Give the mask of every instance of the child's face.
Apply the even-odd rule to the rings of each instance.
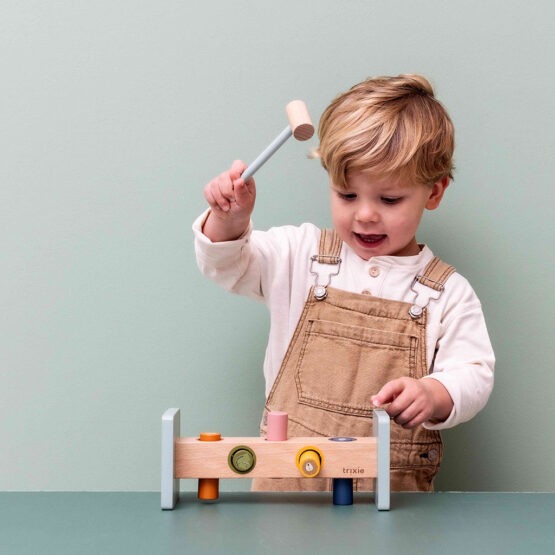
[[[341,189],[331,184],[331,210],[334,227],[341,239],[346,243],[362,258],[368,261],[371,257],[384,255],[405,256],[415,255],[420,252],[415,236],[425,209],[436,209],[450,180],[445,178],[430,186],[418,184],[406,184],[398,177],[379,177],[366,173],[358,172],[349,175],[347,189]]]

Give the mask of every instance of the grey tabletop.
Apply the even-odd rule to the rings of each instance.
[[[555,494],[522,493],[468,493],[392,494],[391,511],[377,511],[369,494],[355,494],[355,504],[348,506],[334,506],[328,494],[297,493],[293,494],[223,493],[216,504],[200,503],[192,493],[184,493],[173,511],[161,511],[159,493],[0,493],[0,551],[1,555],[38,554],[194,554],[305,553],[309,554],[390,553],[508,554],[555,554]]]

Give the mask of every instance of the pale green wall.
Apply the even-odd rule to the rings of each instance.
[[[0,490],[158,490],[160,414],[169,406],[182,407],[184,436],[215,429],[227,435],[256,435],[263,394],[261,367],[268,325],[265,307],[225,293],[200,277],[194,263],[190,224],[203,207],[202,185],[235,158],[252,159],[284,125],[283,107],[291,98],[305,98],[315,119],[338,92],[370,75],[421,72],[429,76],[457,125],[456,178],[440,210],[425,220],[420,237],[469,278],[482,298],[498,359],[496,388],[488,408],[472,422],[446,433],[447,454],[439,489],[555,491],[555,369],[553,337],[555,91],[555,4],[551,1],[359,1],[311,0],[189,2],[182,0],[3,0],[0,6],[0,258],[1,262],[0,375]],[[258,175],[259,201],[254,219],[259,227],[308,221],[329,225],[325,176],[317,162],[305,159],[307,145],[289,142]]]

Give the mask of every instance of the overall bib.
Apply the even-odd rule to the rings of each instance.
[[[329,269],[327,285],[322,285],[316,271],[316,285],[310,289],[307,300],[277,377],[267,399],[261,426],[262,436],[266,431],[266,416],[268,411],[286,411],[289,416],[289,436],[371,436],[373,403],[369,399],[388,381],[405,376],[418,379],[429,373],[426,355],[426,305],[442,293],[444,284],[455,270],[435,257],[428,265],[422,275],[415,276],[414,287],[416,298],[413,304],[339,290],[328,286],[334,276],[339,273],[342,242],[333,230],[322,230],[318,255],[312,257],[312,264]],[[443,447],[439,432],[421,427],[408,431],[392,421],[391,426],[391,490],[396,491],[431,491],[443,454]],[[331,480],[320,478],[307,479],[257,479],[253,481],[253,490],[265,491],[332,490]],[[354,480],[354,490],[374,490],[373,479]]]

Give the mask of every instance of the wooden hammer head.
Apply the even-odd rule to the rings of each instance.
[[[314,128],[305,103],[300,100],[295,100],[286,105],[286,111],[291,129],[294,137],[301,142],[309,139],[314,135]]]

